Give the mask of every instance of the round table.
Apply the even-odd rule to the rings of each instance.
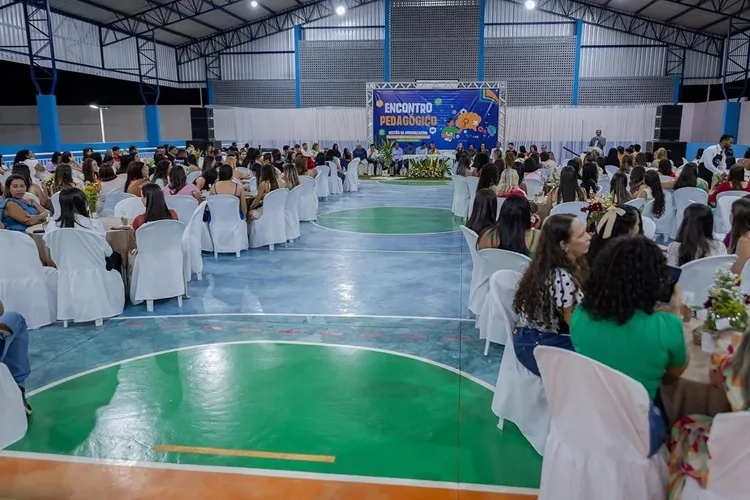
[[[135,232],[132,227],[122,228],[122,223],[120,218],[116,217],[105,217],[99,219],[102,223],[106,231],[106,239],[113,250],[121,255],[124,269],[127,269],[128,261],[129,251],[136,248]],[[41,224],[27,228],[26,233],[31,235],[36,244],[41,262],[46,266],[56,267],[50,256],[49,249],[43,240],[44,232],[34,232],[44,230],[44,225]]]

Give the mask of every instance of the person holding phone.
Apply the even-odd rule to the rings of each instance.
[[[643,385],[652,401],[656,400],[663,378],[678,378],[688,366],[688,358],[681,320],[679,316],[681,297],[678,281],[681,269],[669,267],[665,256],[657,244],[642,236],[622,236],[612,241],[597,257],[589,279],[583,284],[583,300],[573,313],[570,326],[571,339],[576,352],[596,360],[627,375]],[[658,405],[653,404],[649,415],[651,454],[655,453],[667,438],[666,424]]]

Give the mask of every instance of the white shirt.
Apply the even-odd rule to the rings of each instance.
[[[106,239],[106,232],[102,224],[99,220],[86,217],[80,214],[75,214],[75,228],[91,232]],[[45,233],[47,233],[60,229],[59,223],[55,217],[51,217],[45,229]]]
[[[416,154],[419,155],[426,155],[428,151],[427,148],[419,148],[416,150]]]
[[[722,241],[712,240],[709,244],[709,250],[706,255],[696,256],[696,258],[703,258],[715,256],[725,255],[727,254],[727,250]],[[680,243],[676,242],[669,243],[667,250],[667,255],[668,265],[678,267],[679,255]]]
[[[712,146],[705,149],[704,153],[700,161],[707,169],[713,173],[722,173],[726,171],[726,154],[719,144]],[[721,160],[717,160],[717,165],[714,165],[714,158],[721,153]]]

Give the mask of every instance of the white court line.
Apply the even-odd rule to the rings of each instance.
[[[324,251],[328,252],[333,251],[356,252],[370,253],[374,252],[383,253],[396,253],[419,254],[459,255],[466,255],[470,252],[435,251],[407,250],[391,250],[369,249],[359,249],[337,248],[322,248],[300,247],[277,247],[276,250],[289,250],[304,251],[308,250],[313,251]]]
[[[119,316],[110,318],[106,321],[117,321],[137,319],[156,319],[190,317],[231,316],[257,316],[284,317],[282,316],[313,318],[320,317],[343,318],[393,319],[418,320],[452,321],[463,322],[471,322],[475,321],[474,319],[447,317],[413,316],[381,315],[339,314],[309,313],[277,313],[255,312],[239,312],[235,313],[193,313],[189,314],[155,315]]]
[[[424,236],[443,235],[447,234],[458,233],[460,229],[444,231],[442,232],[418,233],[373,233],[361,232],[337,229],[319,225],[316,221],[310,221],[311,224],[322,229],[341,233],[381,237],[404,236],[414,237],[417,236]]]
[[[113,466],[139,467],[148,469],[186,471],[268,477],[371,484],[457,490],[496,493],[503,493],[535,496],[540,493],[537,489],[479,484],[393,478],[337,474],[317,473],[267,469],[164,463],[116,459],[101,459],[86,457],[26,452],[2,451],[0,457],[33,460],[41,460],[68,463]]]
[[[376,205],[372,206],[367,206],[348,208],[338,209],[325,212],[321,212],[317,214],[319,216],[348,211],[365,209],[386,208],[406,208],[411,209],[415,208],[430,209],[442,210],[447,211],[452,211],[452,209],[443,207],[438,207],[418,205],[409,206],[399,205]]]
[[[369,347],[359,346],[298,341],[252,340],[241,341],[221,342],[187,346],[150,353],[129,358],[90,369],[61,379],[29,392],[28,396],[32,396],[61,384],[102,370],[140,360],[166,354],[209,347],[229,345],[258,344],[286,344],[355,349],[388,354],[406,358],[418,361],[447,370],[474,382],[494,393],[493,386],[471,375],[456,368],[432,360],[401,352]]]

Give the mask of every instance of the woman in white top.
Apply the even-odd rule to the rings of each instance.
[[[160,160],[156,165],[152,176],[150,181],[156,184],[163,189],[169,184],[168,174],[172,167],[171,161],[167,160]]]
[[[674,242],[670,243],[667,250],[667,256],[668,264],[672,266],[681,266],[696,259],[720,255],[726,255],[726,248],[722,242],[713,239],[713,214],[710,208],[703,204],[696,203],[690,205],[685,209],[683,219],[679,229],[677,237]]]
[[[87,200],[83,191],[77,188],[69,188],[61,191],[59,196],[60,206],[60,213],[56,218],[50,219],[45,231],[47,233],[63,228],[74,228],[89,231],[106,240],[106,233],[101,221],[89,217]]]

